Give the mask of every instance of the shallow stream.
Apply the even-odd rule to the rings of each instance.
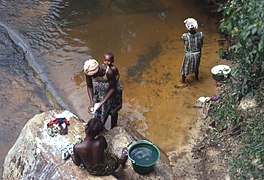
[[[2,50],[0,55],[1,121],[0,134],[1,164],[5,155],[13,144],[26,121],[38,113],[55,108],[62,108],[69,109],[78,115],[82,120],[88,120],[91,116],[87,113],[88,99],[84,77],[82,71],[84,61],[91,56],[102,62],[104,52],[110,51],[115,54],[115,63],[120,71],[123,88],[123,107],[120,112],[118,124],[123,125],[131,124],[165,152],[173,151],[187,143],[189,130],[196,121],[197,117],[197,110],[193,107],[197,99],[201,96],[210,96],[216,93],[215,83],[210,73],[210,69],[218,63],[218,46],[217,41],[220,37],[217,30],[218,20],[199,1],[169,0],[70,0],[34,0],[12,1],[0,0],[0,8],[1,14],[0,23],[1,41],[0,45]],[[200,78],[197,82],[191,75],[187,80],[188,86],[179,88],[180,80],[180,70],[184,52],[181,36],[186,30],[183,21],[189,17],[193,17],[198,20],[199,28],[205,35],[200,68]]]

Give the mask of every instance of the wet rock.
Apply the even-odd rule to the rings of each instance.
[[[72,143],[78,142],[80,138],[84,138],[84,123],[79,120],[75,115],[68,111],[50,111],[36,115],[31,119],[27,123],[22,130],[20,135],[13,147],[10,150],[5,158],[3,176],[2,178],[6,180],[21,179],[117,179],[113,176],[107,176],[97,177],[89,175],[87,171],[81,169],[74,164],[71,159],[63,160],[61,154],[62,150],[68,145]],[[147,175],[141,176],[134,171],[130,160],[128,160],[124,169],[123,168],[117,173],[120,179],[174,179],[172,171],[166,154],[161,152],[161,157],[155,166],[154,171]],[[121,153],[123,147],[127,146],[130,142],[141,139],[145,139],[136,131],[130,128],[117,127],[105,133],[105,136],[108,142],[109,150],[113,153],[119,156]],[[70,123],[68,127],[68,134],[64,135],[56,134],[53,138],[48,134],[47,123],[52,119],[65,117]]]

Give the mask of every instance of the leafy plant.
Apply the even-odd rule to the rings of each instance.
[[[224,18],[221,20],[219,28],[221,32],[229,34],[233,40],[230,46],[230,50],[233,55],[233,60],[238,64],[237,73],[236,75],[239,76],[239,81],[236,88],[239,90],[237,94],[239,100],[248,93],[253,91],[257,89],[263,79],[264,67],[264,12],[264,5],[263,0],[232,0],[223,5],[221,5],[219,10],[223,13]]]
[[[264,75],[264,5],[263,0],[230,0],[220,6],[219,11],[223,13],[223,18],[220,22],[219,28],[221,32],[229,36],[231,40],[230,45],[228,49],[231,54],[232,59],[237,66],[233,67],[232,75],[235,76],[235,81],[230,80],[222,90],[220,102],[214,106],[210,114],[212,118],[210,124],[216,128],[218,134],[230,129],[230,126],[240,127],[240,134],[236,137],[240,143],[239,149],[233,153],[233,157],[230,162],[230,174],[233,179],[264,179],[264,125],[263,121],[264,113],[263,107],[264,97]],[[255,99],[258,105],[256,108],[242,112],[238,111],[238,105],[243,97],[250,95]]]

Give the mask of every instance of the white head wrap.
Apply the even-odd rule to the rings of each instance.
[[[94,59],[89,59],[84,62],[84,67],[83,65],[84,72],[86,75],[91,76],[98,72],[99,68],[99,63]]]
[[[194,29],[194,30],[198,29],[198,25],[197,21],[193,18],[186,18],[188,19],[184,20],[185,25],[188,30],[190,30]]]

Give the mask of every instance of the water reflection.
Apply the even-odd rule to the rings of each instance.
[[[82,69],[83,62],[91,56],[102,62],[103,53],[110,50],[115,54],[116,64],[120,70],[124,91],[124,106],[120,113],[119,125],[131,124],[167,152],[174,150],[187,142],[189,129],[195,121],[197,111],[192,107],[198,96],[206,96],[215,93],[214,82],[210,74],[210,69],[216,62],[218,56],[215,52],[217,48],[216,39],[218,38],[216,21],[209,19],[207,14],[196,5],[194,0],[189,1],[169,0],[60,0],[44,0],[34,1],[30,0],[20,1],[2,1],[3,5],[0,9],[3,14],[2,18],[9,26],[17,31],[29,45],[30,49],[34,55],[36,63],[40,65],[41,71],[49,77],[48,81],[53,82],[60,94],[73,108],[77,115],[83,119],[90,118],[87,112],[88,100]],[[182,88],[174,88],[180,82],[180,69],[183,56],[183,45],[180,38],[185,29],[182,21],[187,17],[195,17],[200,25],[200,29],[205,35],[205,41],[200,68],[201,76],[197,83],[191,76],[188,80],[189,86]],[[206,28],[202,25],[206,23]]]
[[[94,21],[99,17],[101,16],[102,12],[100,1],[94,0],[88,0],[90,1],[82,0],[70,0],[72,1],[67,1],[64,3],[64,7],[60,12],[61,16],[60,17],[60,26],[64,28],[73,28],[77,26],[88,24],[92,23]]]

